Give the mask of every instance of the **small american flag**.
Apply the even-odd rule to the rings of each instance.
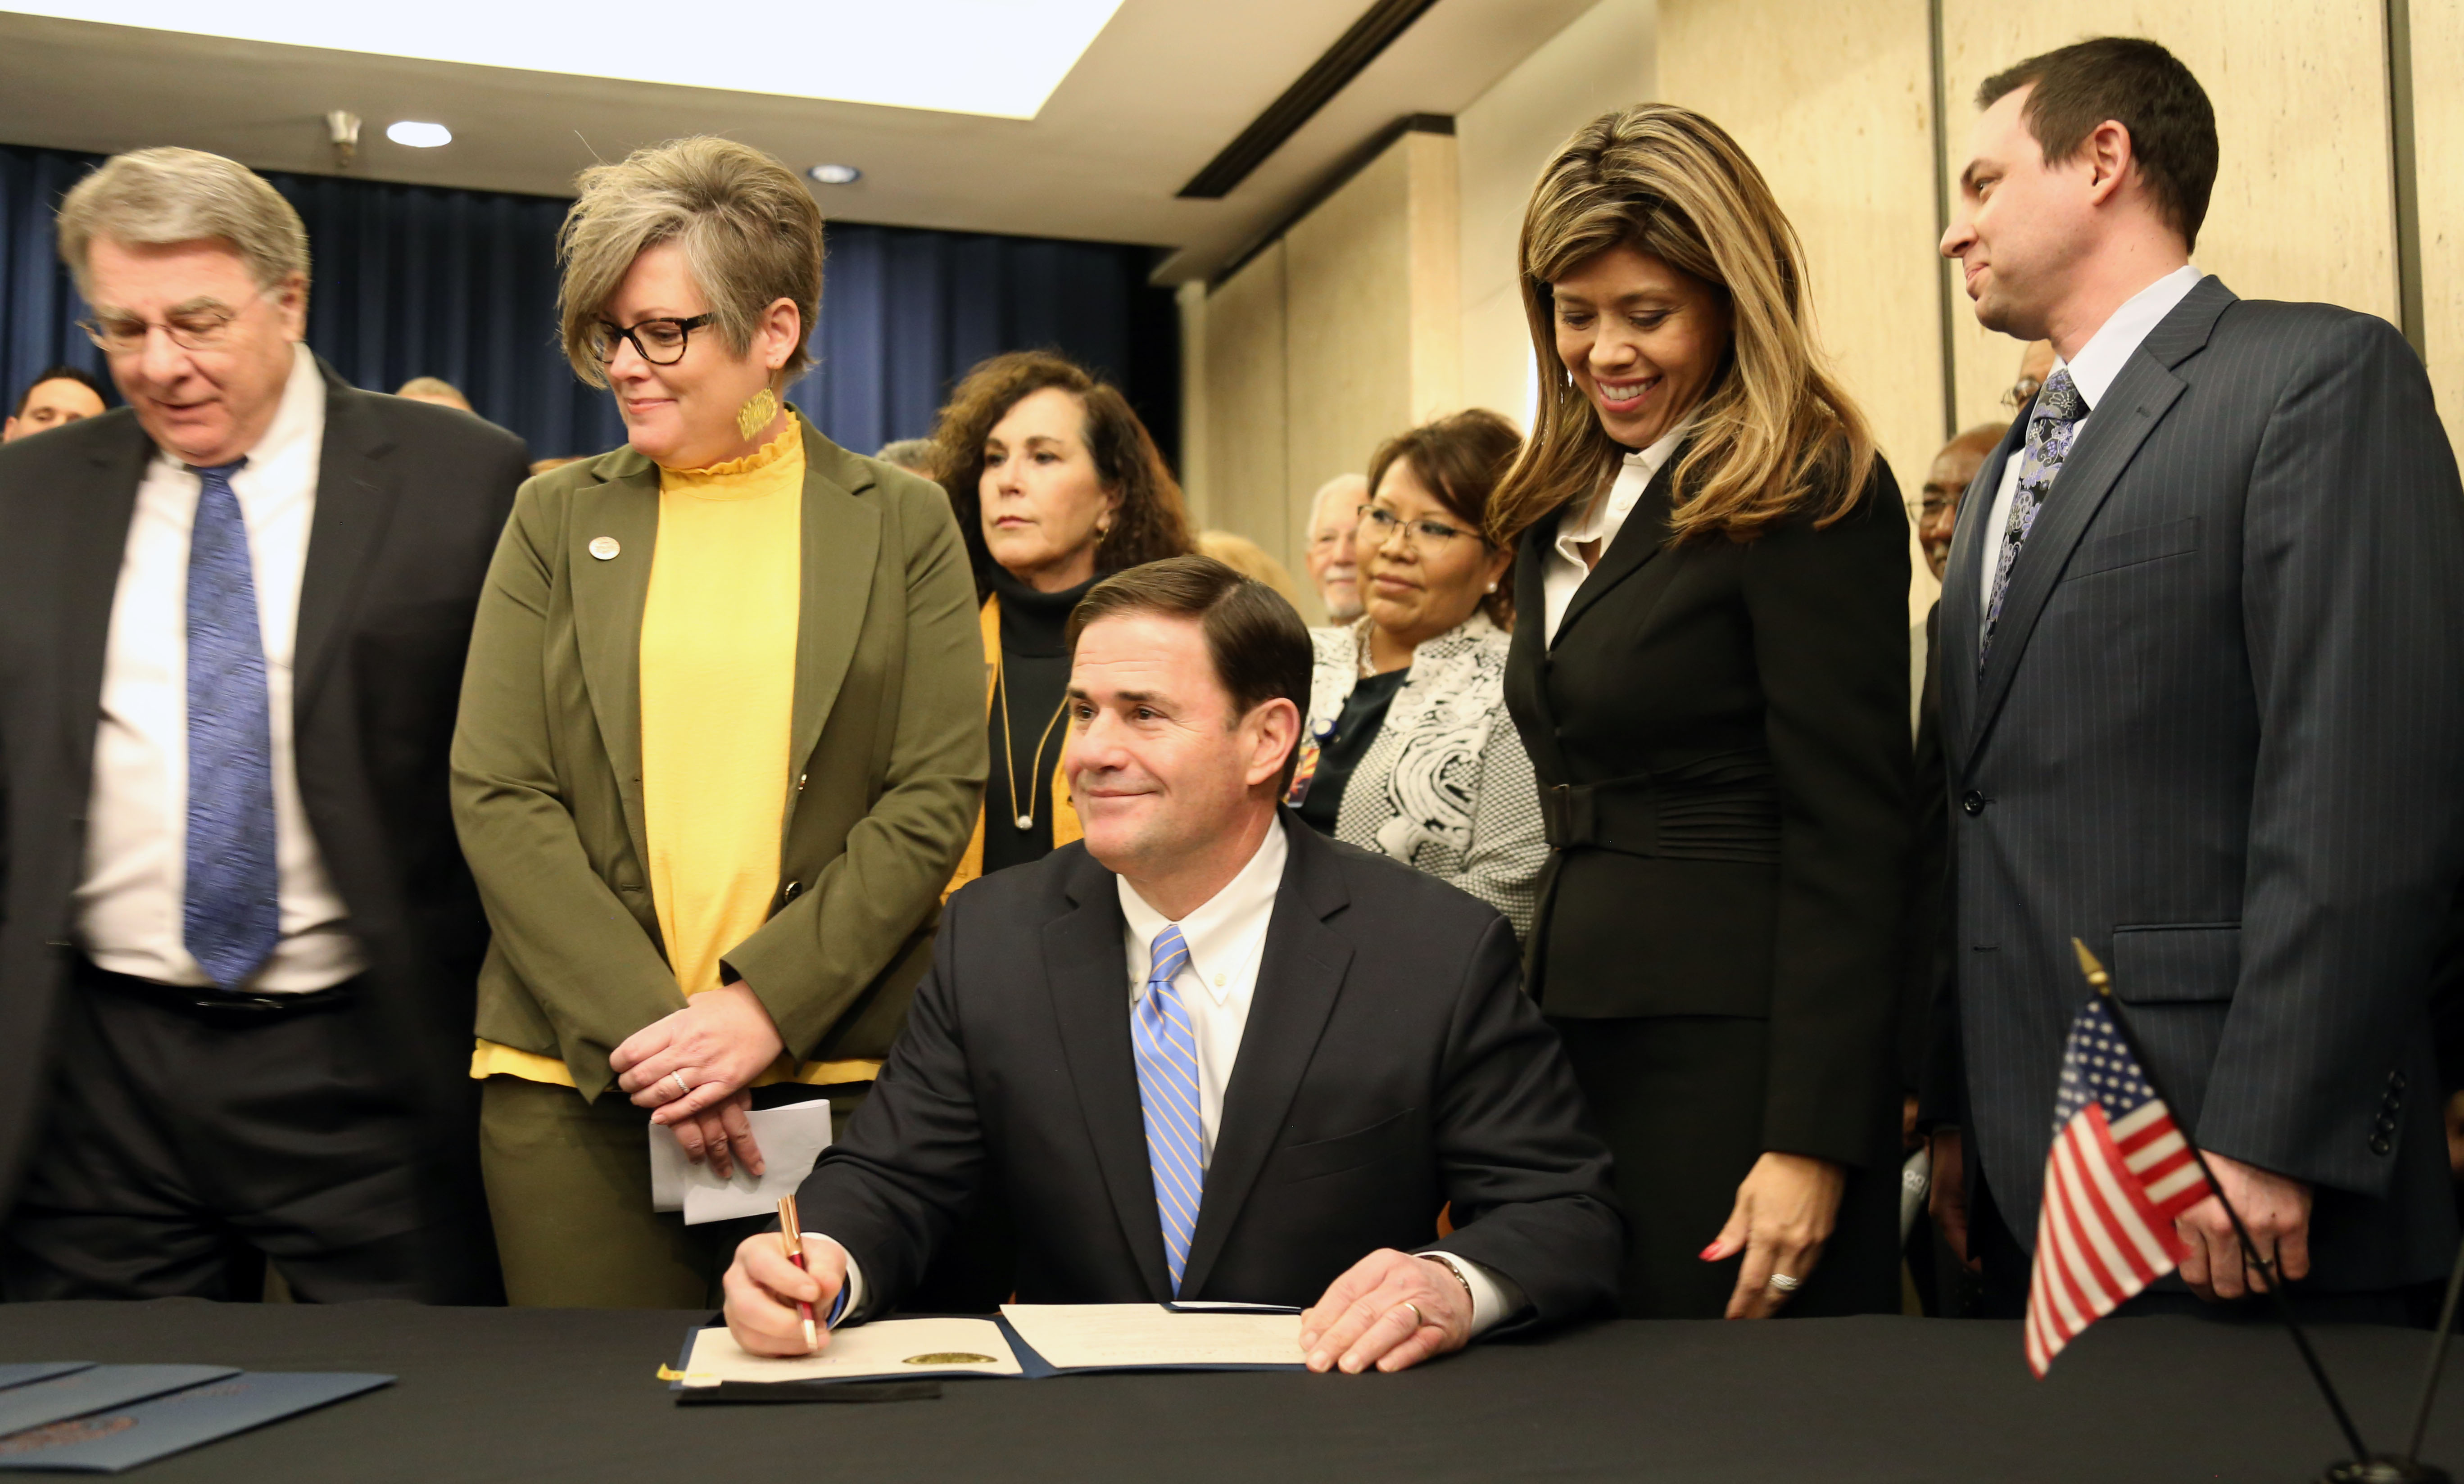
[[[2055,1356],[2082,1330],[2175,1267],[2186,1251],[2173,1226],[2176,1217],[2211,1193],[2189,1146],[2133,1054],[2101,994],[2079,1012],[2066,1045],[2039,1219],[2025,1329],[2027,1359],[2034,1373],[2042,1378]]]

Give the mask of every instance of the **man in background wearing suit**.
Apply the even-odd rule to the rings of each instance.
[[[465,1074],[485,923],[447,808],[447,754],[476,595],[526,459],[520,441],[470,416],[348,388],[300,343],[308,305],[307,240],[297,215],[268,184],[230,160],[158,148],[112,159],[67,194],[59,240],[127,407],[0,449],[0,1286],[10,1299],[176,1296],[255,1298],[271,1259],[297,1298],[484,1301],[495,1288],[493,1254],[475,1175],[474,1088]]]
[[[890,1313],[913,1287],[980,1182],[999,1183],[1016,1217],[1022,1302],[1155,1302],[1199,1298],[1309,1306],[1302,1336],[1313,1368],[1400,1370],[1503,1324],[1557,1322],[1607,1303],[1623,1244],[1603,1146],[1582,1125],[1577,1089],[1557,1041],[1520,989],[1513,930],[1495,909],[1398,863],[1321,838],[1281,808],[1310,676],[1310,644],[1296,613],[1269,590],[1208,557],[1190,556],[1131,569],[1095,587],[1072,615],[1067,775],[1087,830],[1084,841],[971,885],[951,900],[907,1029],[868,1102],[801,1189],[808,1276],[786,1262],[774,1233],[746,1240],[726,1278],[728,1320],[740,1343],[760,1354],[804,1353],[795,1299],[841,1306],[849,1320]],[[1457,1228],[1439,1239],[1434,1222],[1449,1201]]]
[[[1965,1071],[1927,1101],[1949,1131],[1936,1153],[1944,1212],[1984,1263],[1989,1310],[2013,1314],[2023,1302],[2066,1029],[2086,994],[2069,941],[2075,933],[2104,960],[2180,1123],[2202,1146],[2258,1246],[2322,1318],[2403,1322],[2454,1252],[2427,1010],[2432,949],[2464,860],[2464,496],[2420,360],[2383,319],[2324,305],[2243,300],[2187,264],[2216,171],[2214,115],[2189,70],[2154,43],[2107,37],[2026,61],[1986,82],[1960,208],[1945,239],[1986,327],[2053,341],[2057,364],[1965,497],[1942,604],[1942,728],[1952,806],[1954,1017]],[[2185,1215],[2182,1279],[2203,1298],[2235,1299],[2255,1282],[2213,1197]],[[2176,1286],[2144,1294],[2131,1312],[2201,1308]]]

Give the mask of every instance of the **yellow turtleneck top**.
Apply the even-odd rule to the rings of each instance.
[[[659,519],[638,649],[642,780],[650,888],[663,942],[680,989],[687,996],[719,987],[722,955],[760,928],[778,887],[788,786],[801,598],[801,533],[804,463],[802,420],[791,416],[787,430],[751,455],[703,469],[661,470]],[[563,1062],[481,1039],[473,1058],[473,1078],[502,1073],[568,1086],[574,1081]],[[845,1064],[799,1066],[784,1056],[756,1082],[845,1080]]]

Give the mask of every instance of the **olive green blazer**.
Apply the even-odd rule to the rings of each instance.
[[[477,987],[477,1037],[562,1060],[589,1100],[611,1084],[608,1053],[636,1031],[685,1004],[665,956],[648,881],[639,738],[638,648],[659,514],[658,467],[628,447],[533,478],[520,488],[478,607],[451,759],[456,828],[495,932]],[[803,584],[790,775],[779,884],[769,921],[724,958],[770,1012],[792,1057],[806,1061],[886,1057],[928,958],[942,889],[969,839],[988,764],[982,709],[983,662],[969,562],[945,494],[935,483],[840,448],[805,426]]]

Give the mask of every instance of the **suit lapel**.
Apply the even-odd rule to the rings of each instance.
[[[871,486],[870,474],[799,418],[803,429],[805,471],[801,529],[802,590],[793,720],[789,808],[795,803],[794,778],[816,749],[863,628],[881,535],[881,513],[855,495]]]
[[[1998,534],[1986,529],[1992,524],[1992,507],[2009,460],[2020,456],[2030,408],[2022,408],[1992,455],[1987,459],[1961,498],[1950,556],[1947,562],[1936,641],[1941,731],[1949,757],[1964,758],[1968,738],[1967,720],[1974,714],[1978,669],[1974,662],[1981,632],[1981,602],[1978,596],[1987,556],[1994,550]]]
[[[302,572],[295,642],[294,717],[308,716],[337,655],[398,498],[397,471],[386,459],[394,446],[377,425],[363,394],[344,384],[319,359],[314,365],[325,382],[326,410],[319,458],[319,474],[308,556]]]
[[[113,414],[122,425],[114,445],[94,454],[97,495],[60,504],[55,516],[63,524],[60,553],[64,600],[58,630],[64,754],[73,764],[67,776],[81,780],[90,776],[112,617],[139,488],[155,448],[133,415],[124,411]]]
[[[585,685],[606,755],[615,770],[637,860],[649,861],[640,772],[639,649],[642,625],[659,520],[659,476],[654,463],[627,449],[615,455],[613,471],[603,483],[579,489],[574,494],[563,562],[571,583],[576,642]],[[615,556],[602,559],[591,549],[604,538],[614,542]]]
[[[1565,780],[1568,773],[1555,735],[1553,709],[1548,693],[1545,607],[1545,555],[1552,546],[1561,514],[1551,513],[1535,526],[1520,543],[1515,572],[1515,592],[1524,598],[1523,621],[1511,631],[1505,687],[1514,709],[1540,721],[1533,734],[1541,754],[1532,758],[1543,787]]]
[[[1074,909],[1045,925],[1042,935],[1047,984],[1071,1082],[1116,1218],[1155,1301],[1169,1301],[1172,1292],[1147,1150],[1131,1036],[1123,920],[1113,875],[1082,852],[1066,889]]]
[[[1603,595],[1633,575],[1665,548],[1669,529],[1674,473],[1689,446],[1680,446],[1655,474],[1597,563],[1577,588],[1559,625],[1552,645],[1563,643],[1568,632]]]
[[[2091,414],[2014,563],[1991,650],[1980,678],[1964,756],[1971,756],[1994,720],[2033,630],[2072,553],[2133,457],[2186,389],[2172,368],[2204,345],[2217,316],[2233,296],[2211,276],[2200,283],[2145,338]]]
[[[1324,925],[1324,919],[1349,903],[1330,848],[1293,817],[1282,818],[1289,852],[1263,952],[1248,1018],[1228,1086],[1182,1284],[1182,1293],[1199,1296],[1283,1127],[1287,1114],[1308,1070],[1350,964],[1352,948]]]

